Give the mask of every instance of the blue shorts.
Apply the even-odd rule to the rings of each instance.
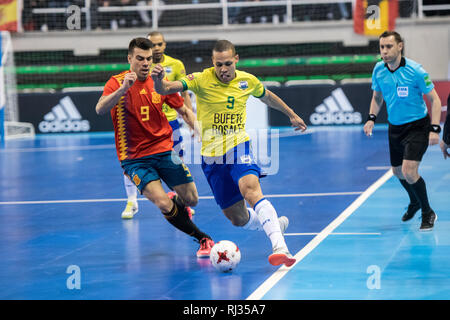
[[[176,119],[174,120],[169,122],[172,128],[173,133],[172,137],[173,141],[173,149],[177,152],[180,157],[183,157],[184,153],[184,148],[183,137],[181,134],[180,125],[179,121]]]
[[[174,151],[170,151],[162,153],[156,154],[136,159],[126,160],[122,161],[121,164],[125,174],[127,174],[139,190],[141,194],[148,183],[155,180],[163,180],[171,190],[175,186],[192,182],[194,181],[189,170]]]
[[[254,159],[249,141],[241,144],[228,151],[225,155],[218,157],[202,157],[202,169],[210,186],[217,203],[223,210],[244,199],[239,189],[238,183],[240,178],[246,175],[251,174],[256,175],[259,179],[261,176],[261,170]]]

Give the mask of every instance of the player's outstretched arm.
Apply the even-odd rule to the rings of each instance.
[[[376,118],[381,108],[383,101],[383,97],[381,92],[377,91],[373,91],[373,94],[370,106],[369,115],[374,115],[375,117]],[[364,133],[368,136],[372,136],[373,126],[374,128],[375,119],[371,120],[369,119],[367,120],[365,124],[363,130],[364,128]]]
[[[277,110],[283,112],[287,116],[288,116],[291,122],[292,127],[295,127],[295,131],[300,130],[303,132],[307,129],[307,127],[302,118],[299,117],[284,101],[271,91],[266,89],[266,94],[259,99],[270,107]]]
[[[181,82],[182,81],[168,81],[164,80],[165,72],[163,67],[159,64],[158,64],[156,65],[155,65],[151,72],[151,76],[154,82],[154,87],[157,93],[161,94],[162,95],[167,95],[183,91],[183,86]]]

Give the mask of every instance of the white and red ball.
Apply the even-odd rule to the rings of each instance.
[[[218,270],[222,272],[230,272],[237,267],[240,261],[241,257],[241,253],[239,249],[236,244],[231,241],[227,240],[221,240],[214,245],[211,250],[210,257],[211,262],[214,267]]]

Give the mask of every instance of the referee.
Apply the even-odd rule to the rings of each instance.
[[[448,149],[450,148],[450,113],[448,112],[448,108],[450,104],[450,93],[447,99],[447,113],[446,120],[444,126],[444,130],[442,139],[440,143],[440,146],[443,153],[445,159],[450,156]]]
[[[368,119],[364,126],[364,131],[367,136],[371,136],[376,118],[385,99],[389,125],[389,142],[390,160],[394,175],[399,179],[401,184],[408,193],[410,200],[407,211],[402,217],[402,221],[409,221],[419,209],[422,209],[422,219],[420,230],[425,231],[432,230],[437,217],[429,204],[425,182],[418,172],[418,168],[428,145],[434,145],[439,143],[441,103],[428,74],[420,64],[403,56],[404,42],[400,34],[394,31],[385,31],[379,38],[379,44],[382,60],[375,65],[372,76],[372,88],[373,92]],[[431,103],[431,121],[423,97],[424,93]]]

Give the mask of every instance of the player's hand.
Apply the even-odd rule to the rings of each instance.
[[[434,132],[430,132],[429,135],[429,145],[435,145],[439,143],[439,134]]]
[[[450,157],[449,151],[450,145],[446,144],[443,140],[441,140],[440,145],[440,147],[443,153],[444,159],[447,159],[447,157]]]
[[[372,136],[372,132],[374,127],[374,122],[370,120],[366,122],[363,129],[365,134],[369,137]]]
[[[195,121],[194,125],[194,129],[191,131],[193,139],[195,136],[197,140],[197,142],[201,143],[202,141],[202,133],[200,125],[201,124],[197,121]]]
[[[156,64],[153,68],[151,72],[151,76],[154,82],[155,81],[161,81],[164,79],[165,73],[164,69],[160,64]]]
[[[122,85],[122,89],[123,87],[124,91],[126,91],[132,86],[137,79],[137,74],[134,72],[130,72],[125,75]]]
[[[292,128],[293,127],[295,127],[295,131],[301,130],[301,132],[304,132],[307,128],[307,126],[302,119],[297,115],[294,116],[290,118]]]

